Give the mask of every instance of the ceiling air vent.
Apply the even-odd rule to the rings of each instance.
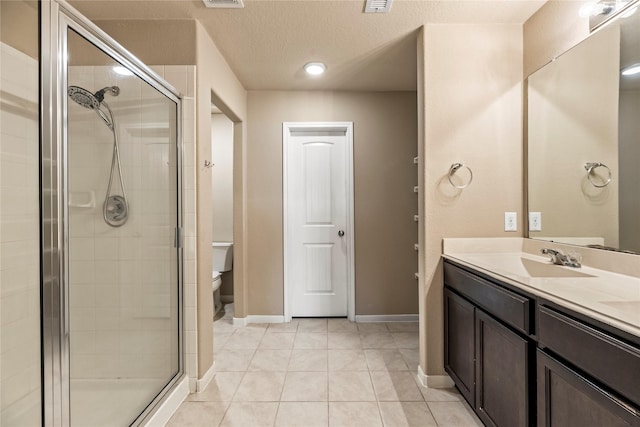
[[[367,13],[387,13],[390,11],[392,0],[366,0],[364,12]]]
[[[202,0],[205,6],[209,8],[244,8],[244,4],[243,4],[242,0]]]

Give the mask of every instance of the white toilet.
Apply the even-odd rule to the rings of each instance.
[[[222,283],[222,273],[232,269],[233,251],[233,242],[212,242],[212,265],[213,269],[212,276],[212,286],[214,305],[214,316],[222,307],[220,295],[220,287]]]

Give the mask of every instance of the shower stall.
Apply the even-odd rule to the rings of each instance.
[[[63,1],[0,1],[2,72],[0,83],[0,122],[2,174],[0,184],[1,330],[0,339],[0,424],[8,426],[124,426],[145,424],[176,384],[184,380],[182,301],[181,98],[176,90]],[[14,38],[3,29],[25,32],[25,13],[36,16],[36,49],[25,48],[24,35]],[[38,55],[38,18],[41,24]]]

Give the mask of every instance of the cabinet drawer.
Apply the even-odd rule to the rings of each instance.
[[[537,423],[538,427],[579,427],[592,426],[621,427],[640,426],[640,413],[628,403],[616,397],[544,352],[537,349],[537,394],[538,416]]]
[[[444,262],[444,278],[445,284],[454,289],[459,293],[463,295],[488,312],[527,335],[531,333],[530,323],[530,314],[531,300],[527,298],[509,290],[493,284],[488,281],[473,275],[451,264]]]
[[[622,395],[635,404],[640,406],[640,350],[608,334],[602,332],[586,324],[573,319],[549,307],[542,305],[538,307],[538,330],[539,346],[547,348],[568,361],[578,368]]]

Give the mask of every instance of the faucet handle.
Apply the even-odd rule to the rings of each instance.
[[[552,256],[563,255],[562,251],[558,249],[559,250],[547,248],[542,248],[541,251],[542,254],[550,255]]]
[[[551,263],[559,265],[563,264],[565,259],[566,259],[562,251],[548,248],[543,248],[542,250],[541,248],[541,253],[549,256],[550,258]]]
[[[581,254],[575,251],[568,252],[567,257],[571,267],[581,267],[581,264],[582,258]]]

